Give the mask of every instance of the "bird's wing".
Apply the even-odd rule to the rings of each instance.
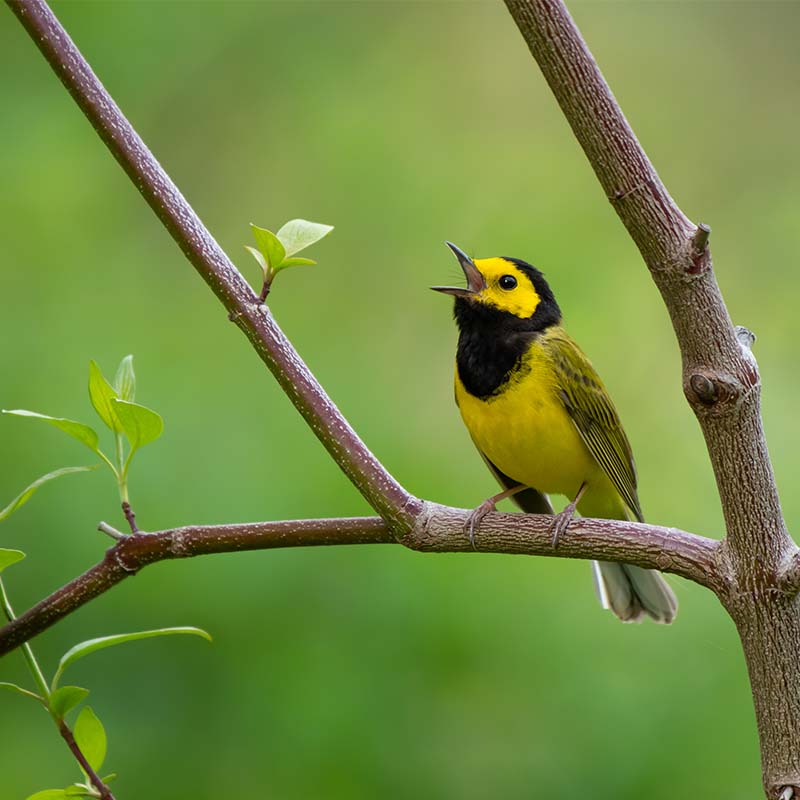
[[[514,495],[511,499],[521,510],[528,513],[545,514],[554,514],[553,509],[546,495],[531,487],[524,490]],[[490,470],[503,488],[508,489],[515,487],[518,483],[502,472],[490,461],[478,447],[479,452]]]
[[[553,364],[557,374],[560,398],[588,449],[638,520],[644,521],[637,494],[637,479],[631,448],[612,403],[599,377],[586,356],[570,338],[562,334],[549,337],[547,345],[553,355]]]

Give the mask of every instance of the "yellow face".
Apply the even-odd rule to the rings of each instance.
[[[474,297],[475,301],[481,302],[512,314],[523,319],[531,317],[535,312],[541,300],[528,276],[513,263],[499,257],[483,259],[475,259],[473,263],[483,277],[487,286]]]

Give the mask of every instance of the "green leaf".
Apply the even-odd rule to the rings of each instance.
[[[97,789],[93,790],[86,784],[81,784],[75,783],[70,786],[65,788],[64,792],[66,797],[97,797]]]
[[[184,626],[156,629],[115,635],[87,640],[74,646],[63,655],[53,680],[51,689],[55,690],[62,674],[68,666],[83,657],[99,650],[128,642],[168,635],[179,634],[187,634],[199,636],[212,642],[211,636],[205,631],[196,627]]]
[[[4,689],[16,692],[24,696],[29,697],[43,703],[43,698],[39,695],[15,684],[7,682],[0,682],[0,689]]]
[[[288,222],[278,231],[277,236],[284,248],[286,256],[291,256],[310,246],[325,237],[333,230],[333,226],[316,223],[301,219],[296,219]]]
[[[78,715],[73,731],[76,742],[91,767],[96,771],[100,769],[105,759],[107,746],[106,734],[102,724],[90,706],[85,706]]]
[[[0,573],[11,565],[20,561],[25,558],[25,553],[19,550],[0,548]]]
[[[4,509],[0,510],[0,521],[5,519],[27,502],[39,487],[48,482],[64,475],[94,470],[97,466],[82,466],[78,467],[68,467],[59,469],[42,476],[27,487],[15,498]]]
[[[66,433],[87,446],[94,452],[99,454],[98,441],[98,434],[90,427],[81,423],[67,419],[51,417],[27,410],[18,409],[14,410],[3,410],[3,413],[27,418],[43,420]]]
[[[266,279],[270,270],[265,258],[263,254],[257,249],[253,247],[245,245],[245,249],[254,257],[262,271],[265,279]]]
[[[300,257],[292,257],[284,260],[281,265],[280,269],[284,269],[292,266],[303,265],[315,265],[317,262],[311,259]]]
[[[122,433],[122,425],[117,416],[113,403],[118,397],[117,393],[104,376],[96,362],[91,360],[89,366],[89,382],[88,386],[91,403],[98,415],[107,427],[116,433]]]
[[[68,796],[65,789],[48,789],[36,793],[27,797],[26,800],[54,800],[57,798],[63,798]]]
[[[107,784],[117,779],[118,775],[117,773],[111,773],[109,774],[101,777],[102,782]]]
[[[163,420],[159,414],[144,406],[122,400],[112,400],[116,414],[122,425],[122,429],[129,441],[131,448],[131,455],[139,448],[158,439],[163,431]]]
[[[116,374],[114,384],[114,388],[119,398],[126,401],[133,402],[135,398],[136,379],[133,364],[133,355],[128,355],[121,361]]]
[[[251,226],[258,249],[262,253],[267,265],[266,277],[268,271],[274,271],[278,269],[286,256],[287,255],[283,244],[279,238],[269,230],[251,224]]]
[[[89,694],[89,690],[76,686],[64,686],[59,688],[50,695],[50,709],[58,718],[62,718],[71,710],[86,698]]]

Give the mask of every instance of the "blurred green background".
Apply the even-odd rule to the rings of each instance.
[[[54,8],[109,89],[219,241],[254,283],[258,269],[245,253],[251,221],[273,229],[296,215],[336,225],[336,231],[312,252],[320,266],[289,271],[276,282],[270,305],[289,336],[359,433],[411,492],[437,501],[471,508],[495,490],[451,403],[454,329],[447,300],[426,290],[458,274],[444,238],[477,255],[507,254],[531,260],[547,273],[573,332],[608,383],[634,446],[648,519],[719,537],[723,522],[700,432],[681,394],[678,356],[664,306],[501,3],[283,2],[70,2]],[[82,638],[164,625],[193,624],[207,628],[216,640],[162,639],[104,652],[75,667],[70,681],[88,686],[111,739],[107,767],[119,772],[118,798],[363,798],[700,797],[751,798],[760,794],[757,738],[745,669],[735,630],[712,594],[673,577],[683,610],[672,627],[623,626],[597,606],[585,562],[476,555],[421,556],[390,545],[238,554],[152,566],[35,640],[49,670],[65,648]],[[0,404],[93,421],[84,386],[90,357],[112,373],[123,354],[135,353],[140,400],[162,412],[167,424],[162,441],[142,452],[132,474],[132,498],[143,527],[369,513],[95,135],[12,15],[0,14],[0,299]],[[793,3],[572,3],[573,12],[635,129],[673,194],[689,216],[712,224],[716,269],[734,320],[757,331],[766,427],[789,521],[800,513],[791,479],[797,463],[796,364],[800,181],[797,148],[800,5]],[[100,518],[122,525],[111,475],[100,471],[54,483],[2,528],[2,544],[27,550],[29,559],[6,574],[12,600],[21,611],[99,559],[108,543],[93,529]],[[1,796],[12,800],[77,778],[75,766],[45,715],[12,694],[0,698]],[[1,418],[0,498],[9,499],[31,479],[57,466],[92,462],[81,446],[46,426]],[[20,654],[3,659],[0,679],[28,681]]]

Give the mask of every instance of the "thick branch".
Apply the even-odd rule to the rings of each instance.
[[[486,553],[518,554],[620,562],[672,573],[717,591],[726,579],[717,566],[718,541],[672,528],[626,521],[586,518],[576,518],[559,538],[557,548],[552,547],[553,517],[546,515],[492,513],[484,517],[476,534],[476,551]],[[471,511],[426,502],[412,532],[401,539],[401,543],[412,549],[423,552],[473,552],[464,530]]]
[[[782,585],[793,581],[792,569],[784,576],[796,549],[786,530],[760,416],[760,377],[749,347],[753,337],[737,338],[714,276],[708,244],[709,226],[692,224],[672,200],[636,138],[566,8],[560,0],[505,0],[509,9],[605,191],[642,254],[668,308],[682,355],[684,392],[701,425],[714,470],[726,524],[727,537],[720,549],[728,579],[719,596],[736,624],[748,664],[760,736],[764,784],[768,798],[783,797],[791,787],[800,785],[800,696],[800,600]]]
[[[327,395],[278,326],[269,309],[259,302],[254,292],[214,239],[115,103],[51,11],[43,0],[6,0],[9,5],[107,146],[193,265],[227,309],[230,317],[245,334],[290,399],[339,466],[356,486],[373,508],[392,526],[402,533],[411,523],[414,501],[372,454]]]
[[[715,279],[707,243],[710,228],[692,224],[672,199],[643,150],[564,4],[558,0],[505,0],[508,7],[603,188],[648,265],[671,316],[682,355],[685,392],[701,424],[717,480],[733,557],[749,564],[755,561],[776,572],[793,547],[786,531],[760,417],[758,369],[750,352],[739,343]]]
[[[379,517],[287,521],[213,526],[189,526],[147,534],[126,535],[105,552],[105,559],[0,629],[0,656],[6,654],[149,564],[159,561],[217,553],[304,546],[394,543],[396,538]],[[719,542],[671,528],[621,521],[577,518],[560,538],[557,550],[552,547],[552,516],[492,513],[483,519],[475,544],[480,552],[536,555],[617,561],[671,572],[717,591],[724,580],[716,567]],[[474,552],[463,529],[470,511],[425,502],[411,530],[399,542],[420,552]]]

